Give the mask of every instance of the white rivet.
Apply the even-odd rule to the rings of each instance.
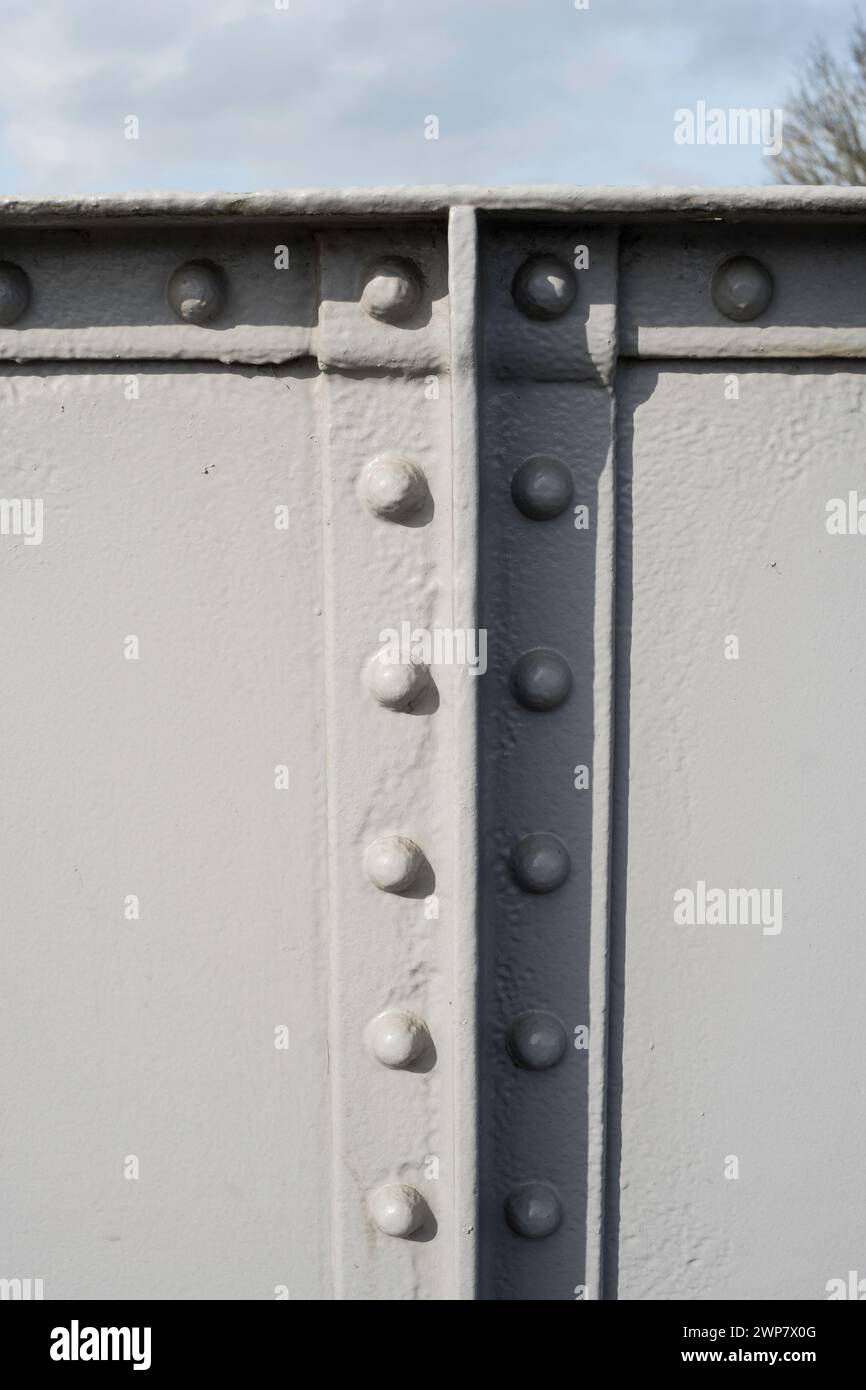
[[[168,303],[177,316],[187,322],[200,324],[214,318],[221,310],[224,298],[222,275],[217,266],[205,261],[190,261],[177,269],[170,278],[167,288]]]
[[[393,1237],[407,1238],[417,1231],[423,1222],[425,1211],[425,1202],[418,1190],[406,1184],[392,1184],[378,1188],[369,1196],[369,1206],[374,1221],[382,1232]]]
[[[412,840],[402,836],[383,836],[371,843],[364,852],[364,867],[368,877],[374,885],[386,892],[399,893],[406,891],[415,881],[423,860],[422,852]]]
[[[361,303],[366,312],[378,320],[390,323],[399,323],[411,317],[419,306],[422,293],[421,279],[416,266],[410,261],[397,257],[387,257],[376,263],[368,274],[361,297]]]
[[[422,1055],[430,1044],[430,1035],[424,1020],[409,1011],[388,1010],[378,1015],[368,1024],[367,1039],[371,1050],[378,1061],[388,1068],[399,1069],[408,1067]]]
[[[429,667],[411,658],[405,661],[394,659],[387,648],[383,648],[368,661],[365,671],[365,679],[369,690],[379,704],[396,711],[409,711],[417,704],[429,686]]]
[[[393,453],[384,453],[370,460],[363,469],[360,481],[361,496],[365,505],[370,512],[383,519],[394,521],[414,514],[423,506],[429,495],[425,475],[412,461]]]

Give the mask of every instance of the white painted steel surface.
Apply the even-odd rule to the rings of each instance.
[[[859,1155],[863,1140],[860,902],[863,535],[829,533],[828,502],[855,520],[864,429],[861,190],[433,189],[0,202],[0,610],[5,634],[0,989],[0,1280],[43,1279],[46,1298],[374,1300],[817,1298],[863,1263]],[[716,888],[755,919],[735,924],[677,920]],[[406,629],[440,646],[396,669],[376,655]]]

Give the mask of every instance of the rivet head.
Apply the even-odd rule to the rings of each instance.
[[[423,1055],[430,1043],[430,1035],[424,1020],[409,1011],[388,1010],[378,1015],[368,1024],[367,1039],[372,1053],[381,1064],[392,1069],[401,1069],[409,1067]]]
[[[178,317],[189,323],[200,324],[211,320],[220,312],[225,298],[222,274],[217,266],[205,261],[190,261],[178,268],[170,277],[167,288],[168,303]]]
[[[529,519],[542,521],[555,518],[568,507],[573,495],[573,478],[568,468],[557,458],[544,455],[535,455],[525,460],[514,473],[511,486],[512,499],[519,510]]]
[[[512,287],[513,297],[521,311],[530,318],[541,320],[555,319],[567,311],[575,299],[577,286],[574,270],[554,255],[538,255],[530,258],[522,265],[515,276]]]
[[[370,881],[381,890],[390,893],[402,893],[411,887],[417,876],[423,861],[422,852],[412,840],[402,836],[382,836],[367,846],[364,856],[364,867]]]
[[[735,321],[747,321],[755,319],[768,307],[773,295],[773,280],[766,268],[752,257],[738,256],[725,261],[716,271],[712,279],[711,294],[716,308],[726,317]]]
[[[380,321],[392,324],[403,322],[413,316],[420,304],[422,295],[422,285],[420,273],[412,262],[398,257],[390,257],[377,262],[369,271],[361,296],[361,305],[370,316]]]
[[[368,1198],[371,1214],[376,1225],[382,1232],[392,1237],[407,1238],[416,1232],[423,1223],[426,1207],[423,1197],[414,1187],[403,1184],[389,1184],[376,1189]]]
[[[26,273],[18,266],[10,262],[0,262],[0,326],[7,326],[13,324],[23,315],[30,301],[30,285]]]
[[[430,680],[429,667],[412,659],[405,661],[393,659],[387,649],[383,649],[370,657],[365,670],[365,678],[367,686],[376,701],[383,706],[394,711],[410,712],[420,701],[429,687]]]
[[[537,1071],[555,1066],[562,1058],[566,1050],[567,1038],[564,1026],[553,1014],[537,1011],[528,1011],[514,1020],[508,1030],[507,1041],[508,1051],[517,1066]]]
[[[396,454],[387,453],[375,457],[366,464],[361,474],[360,485],[362,500],[372,514],[385,520],[399,521],[416,513],[423,506],[429,495],[424,473],[414,462]]]
[[[515,662],[511,672],[512,689],[517,700],[528,709],[541,712],[553,710],[564,702],[571,690],[572,680],[571,670],[563,657],[555,650],[536,648],[525,652]]]
[[[507,1198],[505,1210],[508,1224],[516,1234],[526,1238],[539,1239],[550,1235],[559,1227],[562,1217],[561,1202],[556,1191],[551,1185],[541,1182],[529,1182],[515,1187]]]
[[[570,858],[567,848],[559,838],[550,833],[538,832],[523,837],[513,848],[511,858],[513,872],[518,883],[525,891],[538,894],[550,893],[561,887],[568,877],[570,870]]]

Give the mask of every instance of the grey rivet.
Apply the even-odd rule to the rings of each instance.
[[[559,838],[550,833],[539,832],[527,835],[516,844],[511,855],[512,868],[518,883],[525,891],[540,894],[551,892],[559,888],[568,878],[570,870],[570,858],[567,848]]]
[[[416,266],[411,262],[402,258],[390,257],[377,262],[368,274],[361,297],[361,303],[366,312],[377,320],[393,324],[405,321],[415,313],[421,301],[422,285],[420,274]]]
[[[559,706],[567,697],[571,689],[572,677],[568,664],[558,652],[548,649],[536,648],[523,653],[514,664],[511,675],[513,693],[520,703],[530,710],[539,711],[550,711]]]
[[[369,690],[378,703],[391,710],[408,712],[421,700],[429,687],[429,667],[412,659],[405,661],[393,659],[387,649],[383,649],[370,657],[365,670],[365,679]]]
[[[367,846],[364,856],[364,867],[370,881],[383,892],[400,893],[411,887],[417,876],[423,861],[422,852],[412,840],[402,836],[382,836]]]
[[[223,277],[218,267],[206,261],[190,261],[177,269],[170,277],[167,288],[168,303],[178,317],[189,323],[200,324],[212,319],[220,312],[225,298]]]
[[[759,316],[769,306],[773,293],[773,280],[767,269],[752,257],[738,256],[728,260],[717,269],[712,279],[711,294],[716,308],[727,318],[737,321],[749,321]]]
[[[524,461],[514,473],[511,486],[512,499],[520,511],[527,517],[534,520],[548,520],[557,516],[567,508],[573,496],[573,478],[567,467],[554,457],[542,455],[534,455]]]
[[[376,1225],[385,1234],[404,1239],[416,1232],[423,1223],[426,1205],[422,1196],[414,1187],[402,1184],[389,1184],[376,1189],[368,1198],[371,1214]]]
[[[576,296],[576,280],[574,269],[553,255],[538,255],[530,258],[522,265],[515,276],[512,287],[513,296],[518,306],[525,315],[534,319],[547,320],[559,317],[570,307]]]
[[[550,1235],[559,1227],[562,1217],[561,1202],[555,1189],[545,1182],[528,1182],[513,1189],[506,1200],[506,1218],[512,1230],[520,1236],[532,1239],[539,1239]]]
[[[371,1050],[378,1061],[390,1069],[399,1069],[408,1067],[424,1053],[430,1044],[430,1034],[423,1020],[412,1012],[389,1010],[380,1014],[371,1021],[367,1030],[367,1039]]]
[[[0,262],[0,326],[9,326],[20,318],[28,306],[30,299],[30,284],[26,273],[18,266],[10,262]]]
[[[544,1070],[557,1064],[565,1053],[567,1038],[563,1024],[552,1014],[536,1011],[527,1011],[513,1021],[507,1034],[507,1048],[514,1062],[519,1066],[534,1070]]]
[[[397,521],[415,513],[423,506],[429,495],[425,477],[421,469],[413,462],[397,454],[386,453],[377,456],[366,464],[362,472],[360,481],[361,495],[365,505],[370,512],[384,520]]]

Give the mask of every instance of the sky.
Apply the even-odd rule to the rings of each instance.
[[[817,37],[841,48],[855,11],[848,0],[334,0],[3,0],[0,58],[0,195],[49,195],[143,191],[241,191],[440,183],[503,184],[511,183],[732,185],[772,182],[759,144],[677,144],[674,113],[699,107],[783,109],[806,52]]]

